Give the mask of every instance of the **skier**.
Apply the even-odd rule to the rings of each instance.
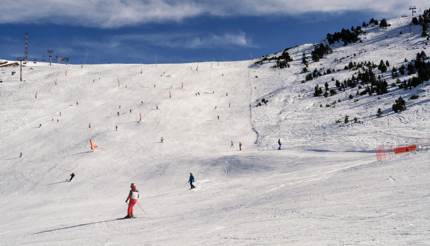
[[[239,142],[239,151],[242,151],[242,144],[243,143]]]
[[[195,183],[195,179],[192,173],[190,171],[190,174],[188,182],[190,185],[190,189],[194,189],[195,187],[193,184],[194,181]]]
[[[91,139],[89,140],[91,152],[92,150],[94,152],[98,146],[96,145],[94,140]]]
[[[278,139],[278,150],[281,150],[282,142],[281,144],[281,139]]]
[[[24,157],[23,156],[23,153],[21,151],[19,157],[20,158]]]
[[[127,214],[128,215],[123,218],[134,218],[133,212],[133,208],[136,204],[138,202],[139,194],[135,184],[133,183],[131,183],[130,187],[131,189],[125,203],[128,203],[128,207]]]
[[[75,176],[75,174],[73,173],[70,174],[70,180],[69,178],[68,182],[71,182],[72,180]]]

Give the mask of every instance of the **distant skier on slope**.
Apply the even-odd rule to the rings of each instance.
[[[242,151],[242,144],[243,143],[239,142],[239,151]]]
[[[73,173],[70,174],[70,180],[69,178],[68,182],[71,182],[75,176],[75,174]]]
[[[131,189],[125,203],[128,203],[128,207],[127,214],[128,215],[123,218],[134,218],[133,211],[134,206],[135,206],[138,201],[139,195],[139,193],[134,183],[131,183],[130,187]]]
[[[281,150],[282,145],[281,140],[282,139],[278,139],[278,150]]]
[[[93,151],[94,152],[98,146],[96,145],[94,140],[90,139],[89,141],[90,143],[90,147],[91,151]]]
[[[190,174],[188,182],[190,185],[190,189],[194,189],[196,187],[192,184],[195,182],[195,179],[192,173],[190,171]]]

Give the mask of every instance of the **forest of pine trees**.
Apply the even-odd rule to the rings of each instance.
[[[335,32],[334,34],[328,33],[326,36],[328,43],[331,45],[337,42],[342,41],[344,45],[347,45],[351,43],[355,43],[359,41],[359,35],[363,33],[363,32],[360,26],[356,27],[357,28],[352,27],[351,30],[347,29],[343,29],[339,32]]]
[[[329,45],[322,44],[319,44],[315,45],[314,49],[311,54],[312,55],[312,59],[314,62],[318,62],[320,59],[324,57],[324,55],[329,54],[333,51],[332,50]]]

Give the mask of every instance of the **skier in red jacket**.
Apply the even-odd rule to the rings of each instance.
[[[126,204],[128,201],[128,207],[127,216],[123,217],[126,218],[134,218],[133,213],[133,208],[136,204],[138,202],[139,194],[135,184],[133,183],[131,183],[130,187],[131,189],[127,198],[125,202]]]

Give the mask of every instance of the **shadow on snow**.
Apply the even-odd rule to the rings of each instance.
[[[40,231],[33,234],[34,235],[42,234],[52,232],[58,231],[71,229],[75,228],[88,226],[96,224],[111,222],[119,220],[121,220],[124,218],[118,218],[114,219],[111,219],[99,221],[93,222],[85,223],[74,225],[57,228],[46,230]]]

